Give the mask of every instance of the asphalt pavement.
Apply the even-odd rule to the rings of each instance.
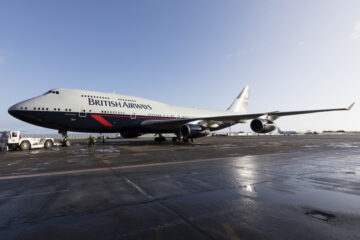
[[[70,148],[56,147],[50,150],[35,150],[0,153],[0,239],[176,239],[360,239],[360,136],[320,136],[309,136],[209,137],[198,139],[192,144],[166,142],[156,143],[149,139],[113,140],[89,148],[85,141],[76,141]]]

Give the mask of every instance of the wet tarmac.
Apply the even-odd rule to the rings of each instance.
[[[68,148],[55,148],[51,150],[37,150],[0,153],[0,239],[194,239],[360,239],[360,136],[263,136],[259,137],[211,137],[199,139],[193,144],[155,143],[147,139],[126,141],[116,140],[91,147],[80,141]]]

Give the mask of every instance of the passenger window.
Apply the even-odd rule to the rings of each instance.
[[[15,132],[13,132],[12,135],[12,137],[17,137],[17,133]]]

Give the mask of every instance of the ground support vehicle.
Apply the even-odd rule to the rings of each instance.
[[[49,138],[45,137],[43,138],[27,137],[23,137],[20,133],[20,131],[3,131],[1,132],[0,133],[0,150],[4,151],[15,150],[19,150],[17,149],[23,150],[38,149],[43,148],[47,149],[51,148],[55,145],[62,145],[58,143],[55,143],[54,138]]]

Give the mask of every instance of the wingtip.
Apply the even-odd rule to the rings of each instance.
[[[354,101],[347,109],[347,110],[351,110],[353,107],[355,103]]]

